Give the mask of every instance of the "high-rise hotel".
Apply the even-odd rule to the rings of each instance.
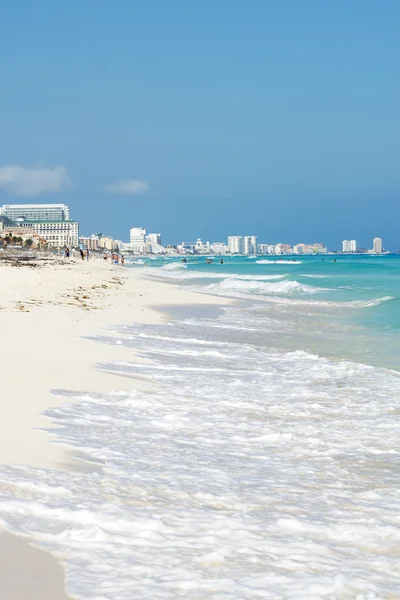
[[[15,226],[18,228],[28,228],[47,242],[49,247],[58,248],[67,247],[77,247],[79,242],[79,223],[70,219],[69,207],[64,204],[13,204],[0,206],[0,217],[3,217],[4,226]]]

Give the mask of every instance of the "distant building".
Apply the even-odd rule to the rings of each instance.
[[[227,253],[228,249],[227,245],[225,243],[221,242],[213,242],[215,243],[211,244],[210,249],[213,254],[224,255]]]
[[[259,254],[274,254],[275,248],[275,246],[270,244],[258,244],[257,249]]]
[[[99,238],[96,234],[91,236],[80,236],[79,239],[79,245],[80,245],[82,249],[86,250],[95,251],[99,250],[100,246],[99,245]]]
[[[382,239],[380,238],[374,238],[373,243],[373,251],[376,253],[382,253],[383,249],[382,243]]]
[[[129,244],[125,244],[124,247],[135,253],[139,253],[141,254],[147,252],[146,233],[146,229],[140,228],[141,227],[130,228],[130,240]]]
[[[342,243],[342,252],[345,253],[352,252],[356,252],[357,250],[356,240],[343,240]]]
[[[206,254],[210,252],[210,244],[208,241],[203,243],[201,238],[198,238],[195,244],[194,249],[195,253]]]
[[[252,254],[251,243],[251,236],[247,236],[243,237],[243,252],[245,255],[249,255]]]
[[[64,204],[14,204],[10,205],[3,205],[0,209],[0,213],[15,222],[24,221],[69,221],[70,219],[69,207]]]
[[[243,239],[243,253],[246,255],[252,255],[257,254],[257,237],[255,236],[245,236]]]
[[[242,252],[246,255],[250,255],[257,254],[257,237],[255,236],[244,236],[242,242]]]
[[[326,254],[327,250],[326,246],[320,243],[309,244],[299,243],[293,247],[293,254]]]
[[[118,251],[119,247],[119,246],[118,242],[111,237],[109,236],[101,236],[99,239],[99,248],[109,250],[110,252],[117,251]]]
[[[323,244],[319,243],[315,243],[313,244],[305,245],[305,254],[323,254],[327,253],[327,249]]]
[[[151,233],[146,236],[146,246],[148,249],[147,251],[154,254],[164,254],[166,250],[162,245],[161,240],[161,234],[157,233]]]
[[[257,248],[257,252],[260,254],[268,254],[268,248],[271,247],[267,244],[258,244]]]
[[[4,224],[0,218],[0,238],[9,237],[16,237],[22,238],[23,243],[24,242],[29,239],[33,241],[33,246],[39,245],[40,237],[32,227],[24,227],[24,228],[14,225],[9,226]]]
[[[232,254],[239,254],[243,253],[243,238],[240,236],[229,236],[228,239],[228,244],[229,252]]]
[[[79,237],[79,244],[82,249],[88,249],[92,251],[103,250],[107,250],[111,252],[117,251],[119,247],[118,242],[109,236],[105,236],[102,234],[94,234],[90,236],[83,236]]]
[[[29,225],[39,236],[47,242],[49,247],[55,248],[70,247],[77,247],[79,239],[79,226],[77,222],[73,221],[50,221],[36,222],[32,221]]]
[[[140,243],[145,243],[146,233],[146,229],[140,228],[141,227],[130,228],[130,242],[131,244]]]
[[[41,239],[46,241],[49,247],[55,248],[59,248],[67,246],[72,247],[78,246],[79,234],[79,224],[75,221],[70,220],[69,208],[64,204],[15,204],[11,205],[3,205],[0,209],[0,214],[21,229],[21,237],[23,237],[22,230],[28,229],[32,229]]]
[[[161,246],[161,234],[157,233],[150,233],[152,234],[148,234],[146,238],[146,241],[151,243],[152,244]]]
[[[304,243],[299,243],[293,247],[293,253],[296,254],[305,254],[306,246]]]

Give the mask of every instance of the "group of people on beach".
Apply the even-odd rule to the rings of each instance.
[[[124,266],[125,258],[124,260],[124,255],[120,255],[117,253],[112,253],[110,254],[104,254],[103,258],[106,262],[110,258],[111,263],[114,264]],[[82,247],[79,251],[82,260],[87,260],[88,262],[91,257],[90,249],[83,250]],[[66,259],[70,258],[71,252],[67,246],[64,251],[64,256]]]
[[[124,260],[124,255],[120,255],[117,253],[112,253],[110,254],[104,254],[103,258],[106,262],[107,261],[109,257],[111,262],[113,264],[124,266],[125,258]]]
[[[80,249],[80,251],[81,259],[84,260],[86,256],[86,258],[87,262],[90,258],[90,252],[88,248],[85,252],[83,249]]]
[[[85,251],[84,252],[81,248],[80,250],[80,255],[82,260],[84,260],[86,256],[86,260],[89,260],[90,256],[89,248]],[[70,259],[71,252],[69,248],[67,246],[64,251],[64,257],[68,259],[69,257]]]

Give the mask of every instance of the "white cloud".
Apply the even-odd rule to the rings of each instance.
[[[122,180],[113,184],[106,186],[106,190],[112,194],[127,195],[138,195],[146,193],[150,188],[149,184],[145,181],[136,179],[129,179],[127,180]]]
[[[0,167],[0,188],[11,195],[18,196],[37,196],[42,194],[60,192],[69,182],[67,171],[64,166],[59,166],[51,168],[30,168],[17,165],[5,165]]]

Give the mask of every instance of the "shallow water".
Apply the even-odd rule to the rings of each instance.
[[[353,304],[338,315],[333,305],[291,304],[287,311],[285,303],[324,293],[327,302],[366,302],[395,292],[375,289],[366,297],[350,293],[346,299],[332,300],[333,291],[307,293],[287,289],[270,300],[270,292],[206,319],[198,316],[159,325],[123,326],[96,340],[110,345],[110,362],[98,368],[118,371],[151,382],[152,392],[119,392],[77,395],[59,390],[66,398],[64,405],[46,413],[59,427],[58,438],[104,467],[102,472],[51,472],[20,467],[1,468],[0,517],[13,529],[34,535],[46,547],[61,553],[66,561],[69,588],[79,598],[103,600],[142,598],[161,599],[296,599],[398,599],[400,587],[400,544],[399,451],[400,379],[398,371],[364,364],[357,335],[379,341],[379,326],[365,324]],[[132,347],[131,361],[113,362],[113,345]],[[326,345],[332,344],[331,358],[314,349]],[[208,286],[212,277],[202,282],[189,276],[191,286]],[[190,268],[172,267],[166,271],[190,273]],[[379,304],[363,306],[362,311],[378,310]],[[182,276],[176,283],[189,285]],[[246,275],[266,275],[257,271]],[[260,282],[254,278],[241,281]]]
[[[205,264],[205,258],[192,259],[186,265],[178,259],[163,261],[163,259],[152,261],[152,267],[146,269],[148,276],[160,278],[194,290],[240,299],[252,300],[257,313],[247,311],[240,314],[240,319],[248,322],[249,330],[253,329],[255,317],[260,323],[256,326],[268,333],[267,345],[289,349],[303,349],[330,357],[345,358],[400,370],[400,256],[332,256],[328,255],[293,259],[234,257],[225,257],[222,265],[217,258],[210,264]],[[279,330],[282,321],[286,332],[289,322],[293,327],[292,335],[271,337],[272,319],[277,321],[275,329]]]

